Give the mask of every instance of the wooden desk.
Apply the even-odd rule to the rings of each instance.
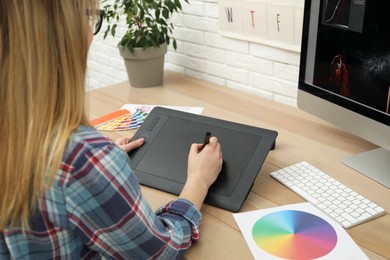
[[[309,162],[335,178],[378,204],[390,212],[390,190],[347,167],[341,163],[341,159],[347,155],[375,148],[372,144],[337,129],[331,125],[305,113],[296,108],[230,89],[172,72],[166,71],[163,86],[148,88],[133,88],[126,82],[89,92],[89,103],[91,119],[108,113],[120,108],[124,104],[128,103],[141,104],[153,104],[187,106],[200,106],[205,108],[203,114],[209,116],[250,125],[277,130],[279,134],[276,143],[276,149],[270,152],[256,180],[251,192],[241,210],[242,212],[295,203],[304,202],[300,197],[269,176],[269,172],[305,160]],[[203,217],[200,242],[191,248],[186,255],[186,259],[249,259],[253,258],[239,229],[234,220],[231,212],[207,205],[202,207]],[[390,215],[386,215],[347,230],[354,240],[363,250],[370,259],[390,259]],[[142,187],[143,193],[154,209],[174,198],[173,195],[146,187]],[[114,140],[121,135],[129,135],[131,132],[104,132]]]

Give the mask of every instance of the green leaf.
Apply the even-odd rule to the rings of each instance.
[[[181,10],[182,8],[182,4],[181,6],[180,0],[175,0],[175,3],[178,9]]]
[[[164,8],[162,12],[164,18],[168,19],[169,17],[169,9],[165,8]]]
[[[110,25],[108,25],[106,30],[105,30],[103,39],[105,39],[107,36],[110,30]]]
[[[161,19],[160,18],[160,13],[161,13],[160,9],[157,9],[155,12],[156,21],[157,20]]]
[[[116,32],[117,24],[114,24],[112,28],[111,29],[111,35],[114,36],[115,36]]]

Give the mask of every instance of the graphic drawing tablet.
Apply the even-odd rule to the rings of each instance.
[[[276,131],[269,130],[222,120],[160,107],[154,107],[134,136],[133,140],[144,137],[145,144],[136,150],[129,152],[131,168],[138,178],[141,184],[179,195],[186,181],[188,154],[192,143],[203,143],[206,131],[217,137],[222,149],[223,161],[222,170],[215,183],[210,188],[205,203],[236,212],[240,209],[250,190],[270,149],[274,146],[277,135]]]

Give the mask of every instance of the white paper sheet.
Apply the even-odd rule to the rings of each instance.
[[[181,106],[175,106],[159,105],[139,104],[126,104],[122,106],[121,109],[125,109],[133,113],[137,110],[139,110],[146,113],[150,113],[150,112],[154,107],[158,106],[166,108],[172,109],[195,114],[201,114],[204,109],[203,107],[199,107]]]

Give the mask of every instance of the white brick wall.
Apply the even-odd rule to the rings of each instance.
[[[227,37],[223,36],[220,32],[218,0],[190,0],[190,4],[183,3],[183,13],[174,15],[173,21],[175,25],[174,35],[178,45],[176,52],[171,45],[165,59],[165,68],[231,88],[233,88],[295,106],[299,66],[299,56],[298,52]],[[113,38],[109,36],[103,41],[103,31],[95,37],[90,50],[88,65],[88,81],[90,90],[127,80],[125,67],[116,47],[120,37]],[[118,30],[117,35],[122,35],[123,27]],[[301,9],[296,12],[301,15]]]

